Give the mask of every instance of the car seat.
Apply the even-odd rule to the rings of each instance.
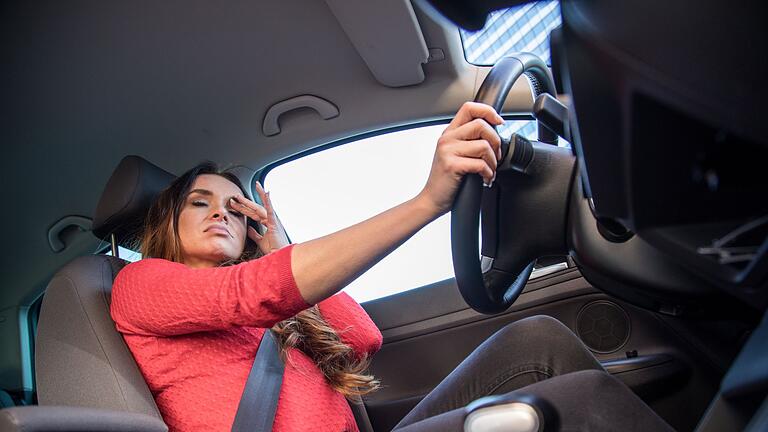
[[[117,244],[130,247],[135,244],[150,206],[157,194],[174,180],[174,175],[137,156],[127,156],[117,166],[103,191],[94,216],[93,231],[98,238],[111,238],[113,256],[103,254],[80,257],[67,264],[55,274],[47,287],[40,311],[35,348],[35,370],[39,405],[0,409],[0,430],[32,432],[55,431],[129,431],[168,432],[165,424],[143,377],[121,334],[117,331],[110,314],[111,291],[114,278],[128,262],[116,256]],[[359,429],[363,432],[372,432],[372,425],[362,404],[350,404]]]
[[[35,349],[35,371],[39,406],[18,407],[2,410],[0,430],[126,430],[168,431],[153,398],[127,346],[116,329],[110,315],[110,302],[113,279],[128,262],[114,256],[93,255],[76,258],[57,272],[48,285],[41,307]],[[174,179],[173,175],[137,156],[127,156],[118,165],[105,187],[94,216],[93,231],[98,238],[112,237],[122,245],[129,245],[136,237],[153,198]]]

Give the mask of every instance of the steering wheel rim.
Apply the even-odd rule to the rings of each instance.
[[[451,238],[454,270],[459,290],[468,305],[479,312],[489,314],[499,313],[509,308],[519,296],[532,272],[535,260],[523,262],[510,269],[501,269],[494,266],[497,244],[498,214],[495,207],[498,199],[498,184],[488,188],[484,187],[480,176],[470,175],[463,178],[457,193],[451,213]],[[555,95],[554,83],[545,62],[533,54],[524,53],[503,58],[497,62],[479,89],[474,101],[492,106],[499,113],[515,81],[524,73],[530,77],[534,93],[534,99],[541,93],[546,92]],[[481,207],[483,211],[482,227],[483,247],[481,258],[476,255],[479,249],[477,227],[480,222]],[[502,140],[502,160],[507,160],[507,153],[518,147]],[[551,137],[543,126],[539,125],[540,141],[551,141]]]

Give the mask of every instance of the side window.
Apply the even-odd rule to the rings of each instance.
[[[125,260],[130,262],[134,262],[138,261],[142,259],[141,253],[125,248],[118,246],[118,251],[119,257]],[[105,255],[112,255],[112,251],[108,249],[105,253]]]
[[[276,166],[268,172],[264,181],[266,189],[270,191],[274,207],[292,241],[298,243],[325,235],[355,224],[414,197],[426,182],[436,143],[446,125],[441,124],[398,131],[362,139],[307,155]],[[450,213],[433,222],[347,287],[345,291],[359,302],[363,302],[405,291],[453,277],[450,243]],[[502,135],[518,132],[532,138],[536,133],[535,121],[507,120]]]

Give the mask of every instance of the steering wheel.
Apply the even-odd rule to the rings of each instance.
[[[501,312],[510,307],[521,293],[532,271],[536,258],[547,255],[561,255],[566,253],[566,223],[569,191],[574,175],[574,158],[570,150],[555,146],[556,137],[539,123],[539,141],[531,141],[514,134],[510,140],[502,140],[502,157],[497,168],[497,177],[492,187],[483,187],[481,176],[473,175],[465,176],[458,190],[451,213],[451,235],[454,270],[458,287],[467,304],[478,312],[490,314]],[[534,99],[541,93],[556,94],[554,84],[546,64],[535,55],[523,53],[501,59],[492,69],[478,91],[474,101],[490,105],[499,113],[514,82],[524,73],[530,78],[534,92]],[[482,252],[478,259],[478,227],[482,212]]]

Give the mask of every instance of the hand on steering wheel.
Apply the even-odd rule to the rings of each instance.
[[[469,174],[479,174],[483,179],[484,184],[489,185],[495,180],[497,164],[501,156],[501,139],[492,126],[498,126],[504,122],[501,116],[490,106],[474,102],[466,102],[459,110],[438,141],[428,180],[421,194],[433,204],[440,215],[446,212],[453,206],[454,197],[464,175]]]
[[[498,168],[499,178],[491,188],[483,188],[479,178],[467,176],[459,182],[451,214],[451,236],[452,256],[457,286],[468,305],[482,313],[498,313],[508,309],[522,292],[538,257],[566,253],[565,234],[569,192],[573,177],[575,159],[571,151],[551,144],[546,128],[540,125],[539,136],[546,138],[539,142],[533,142],[515,134],[506,144]],[[528,74],[536,95],[540,90],[555,95],[555,88],[548,67],[541,59],[531,54],[522,53],[503,58],[496,63],[478,90],[474,106],[490,106],[497,110],[502,108],[515,81],[524,73]],[[478,243],[478,225],[481,229],[482,245]]]

